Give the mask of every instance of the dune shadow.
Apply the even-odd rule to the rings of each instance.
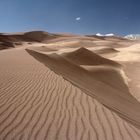
[[[45,54],[32,50],[26,49],[26,50],[29,54],[49,68],[56,73],[60,75],[65,79],[72,83],[74,85],[81,89],[86,94],[96,99],[108,108],[115,112],[121,117],[127,121],[131,123],[137,127],[140,128],[140,103],[130,94],[127,86],[125,83],[120,71],[122,71],[121,67],[123,67],[121,65],[113,61],[104,58],[84,48],[81,48],[73,52],[62,54],[60,55],[55,53],[49,54]]]

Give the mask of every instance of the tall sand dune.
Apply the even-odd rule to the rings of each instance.
[[[36,42],[44,42],[42,41],[48,42],[46,41],[54,39],[60,36],[57,35],[48,33],[49,32],[37,31],[34,31],[30,32],[21,33],[9,34],[0,34],[0,50],[4,49],[13,48],[17,46],[15,45],[22,44],[22,42],[31,42],[29,43]]]
[[[89,49],[84,48],[80,48],[75,51],[67,53],[62,54],[64,57],[69,59],[75,63],[77,63],[79,65],[108,65],[112,66],[121,67],[121,65],[113,61],[103,58],[95,53],[88,50]]]
[[[66,59],[65,59],[59,55],[54,53],[49,55],[42,54],[31,50],[27,50],[31,55],[44,64],[52,70],[61,75],[66,79],[71,82],[82,90],[87,94],[92,97],[95,98],[103,104],[117,113],[123,118],[133,124],[138,127],[140,127],[140,103],[128,92],[126,93],[112,87],[98,80],[94,79],[94,76],[93,76],[86,70],[73,63],[72,63]],[[80,55],[82,54],[80,53],[79,53]]]
[[[115,113],[105,107],[101,104],[94,98],[90,97],[78,88],[60,76],[56,74],[48,68],[37,61],[25,51],[21,49],[20,50],[14,49],[12,50],[0,51],[0,66],[1,64],[0,73],[0,138],[2,140],[12,140],[10,139],[19,140],[39,140],[37,139],[46,140],[89,140],[132,140],[140,140],[140,130],[129,123],[122,119]]]
[[[106,59],[98,55],[93,52],[92,52],[87,49],[83,48],[80,48],[75,51],[67,53],[62,53],[61,55],[73,63],[82,67],[90,72],[94,78],[95,78],[108,84],[115,87],[115,88],[119,88],[121,90],[127,90],[128,92],[128,88],[125,81],[127,80],[122,78],[126,78],[122,76],[123,71],[122,66],[118,63],[115,62],[111,60]],[[107,76],[108,74],[108,78]]]

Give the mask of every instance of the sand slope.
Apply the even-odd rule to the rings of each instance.
[[[117,140],[125,140],[123,139],[132,140],[138,140],[140,137],[140,131],[132,125],[120,118],[116,114],[109,110],[98,102],[97,100],[92,98],[70,83],[62,78],[63,77],[57,75],[52,71],[37,61],[27,53],[23,50],[11,50],[4,52],[0,52],[0,63],[1,67],[0,72],[1,81],[0,88],[0,140],[7,140],[11,139],[18,140],[20,139],[25,140],[36,140],[40,139],[53,140],[79,140],[84,139],[93,140],[108,140],[112,139]]]
[[[110,49],[110,45],[106,47],[107,52],[104,52],[104,48],[97,48],[87,45],[89,49],[81,48],[75,46],[77,45],[72,46],[73,48],[67,46],[67,42],[63,41],[66,40],[73,39],[78,42],[79,38],[87,40],[87,38],[95,41],[94,44],[99,43],[103,44],[105,42],[96,42],[94,37],[79,37],[71,35],[63,36],[60,38],[55,39],[49,44],[31,42],[30,46],[26,42],[21,45],[20,49],[16,48],[13,49],[0,51],[0,140],[79,140],[140,140],[139,117],[140,109],[138,100],[139,94],[139,87],[135,86],[139,84],[139,57],[137,57],[130,62],[130,56],[126,55],[125,51],[131,50],[130,54],[134,57],[136,52],[139,53],[136,46],[134,46],[135,50],[129,48],[125,50],[117,49]],[[60,45],[62,49],[57,46],[56,40],[61,40]],[[106,59],[100,56],[104,53],[106,53]],[[117,61],[126,56],[128,61],[124,61],[126,59],[121,59],[122,61]],[[28,47],[28,52],[23,49]],[[132,81],[127,81],[126,75],[130,80]],[[88,41],[82,41],[86,44]],[[116,55],[109,55],[113,53]]]
[[[127,120],[139,127],[140,127],[140,104],[129,92],[125,93],[124,93],[120,90],[116,90],[116,89],[109,86],[101,81],[97,80],[94,79],[94,76],[84,69],[65,59],[59,55],[52,53],[54,54],[48,55],[42,54],[29,50],[27,50],[30,54],[34,56],[35,58],[43,63],[51,69],[57,73],[61,75],[66,79],[73,83],[73,84],[77,86],[84,91],[84,92],[100,101],[100,102],[116,112],[122,117]],[[91,61],[96,64],[101,63],[101,64],[107,63],[107,64],[114,63],[108,59],[109,63],[105,62],[108,61],[105,59],[103,57],[101,62],[101,57],[97,58],[95,53],[92,58],[94,58],[98,60],[96,61]],[[78,57],[79,59],[78,61],[79,63],[81,58],[81,62],[85,58],[81,56],[81,51],[85,50],[84,54],[85,53],[89,52],[87,50],[83,48],[78,50],[78,54],[82,57]],[[90,59],[83,62],[87,62],[87,66],[88,65],[92,64],[88,62],[93,59],[90,58]],[[77,56],[74,51],[74,55],[70,55],[73,56]],[[87,56],[91,56],[91,55],[88,54]],[[78,59],[75,59],[76,63],[77,62],[76,60]],[[104,61],[104,63],[103,63],[103,59]]]
[[[129,86],[129,88],[132,94],[139,102],[140,100],[140,75],[139,77],[140,73],[140,44],[136,44],[129,47],[123,48],[121,49],[120,47],[119,51],[120,51],[116,56],[112,58],[112,60],[117,61],[123,65],[125,72],[128,78]]]

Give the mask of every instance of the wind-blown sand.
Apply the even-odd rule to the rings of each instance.
[[[74,36],[68,36],[61,35],[59,45],[62,47],[57,47],[56,38],[47,44],[42,43],[44,40],[40,42],[31,42],[31,44],[26,43],[26,41],[22,41],[20,47],[16,47],[12,49],[4,50],[0,51],[0,131],[0,140],[36,140],[40,139],[53,140],[140,140],[140,117],[139,74],[140,59],[137,57],[139,53],[139,44],[133,45],[134,49],[130,49],[134,43],[122,39],[122,49],[120,48],[121,46],[112,49],[110,45],[96,47],[94,41],[90,41],[95,45],[90,45],[78,47],[73,43],[72,48],[67,40],[71,41],[74,37],[78,43],[79,39],[86,40],[92,39],[92,37]],[[132,57],[136,56],[136,59],[126,59],[128,52]]]

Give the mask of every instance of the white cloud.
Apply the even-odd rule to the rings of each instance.
[[[98,36],[105,36],[99,33],[95,34]]]
[[[77,17],[76,19],[77,21],[81,20],[81,17]]]
[[[106,34],[105,36],[114,36],[114,34],[112,33],[108,33],[110,34]]]
[[[112,33],[106,34],[102,34],[98,33],[95,35],[100,36],[114,36],[114,34]]]

